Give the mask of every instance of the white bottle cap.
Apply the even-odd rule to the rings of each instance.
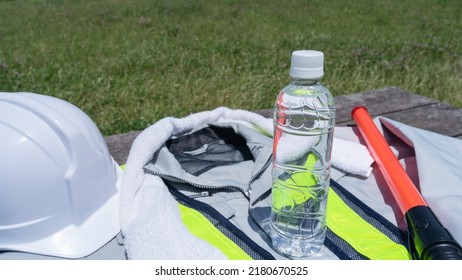
[[[319,80],[323,77],[324,73],[323,66],[324,56],[323,52],[311,50],[297,50],[292,53],[290,72],[290,76],[294,79],[306,79]]]

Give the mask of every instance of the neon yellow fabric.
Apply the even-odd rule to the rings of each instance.
[[[314,195],[310,193],[310,188],[305,186],[314,186],[317,182],[317,178],[312,174],[308,172],[304,171],[300,171],[292,174],[290,178],[284,181],[278,179],[275,183],[275,186],[272,191],[273,208],[277,209],[288,208],[292,208],[296,205],[302,204]],[[305,168],[313,168],[317,160],[317,158],[313,153],[309,154],[305,164]]]
[[[185,225],[192,234],[201,239],[207,242],[215,247],[221,251],[228,259],[233,260],[252,260],[252,258],[247,254],[237,245],[222,233],[206,218],[199,212],[194,209],[178,204],[181,214],[182,220]]]
[[[328,228],[352,246],[355,250],[373,260],[407,260],[411,259],[410,255],[405,247],[392,241],[391,239],[371,225],[363,219],[347,205],[343,201],[331,188],[329,188],[327,210],[327,224]]]

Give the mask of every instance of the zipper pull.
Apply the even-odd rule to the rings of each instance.
[[[252,190],[251,186],[249,186],[245,193],[245,195],[249,198],[250,198],[252,191]]]
[[[210,196],[210,193],[207,191],[203,191],[203,192],[195,194],[190,195],[187,197],[191,198],[195,198],[206,197]]]

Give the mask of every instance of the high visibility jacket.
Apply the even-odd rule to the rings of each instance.
[[[281,259],[286,258],[273,250],[268,235],[271,206],[271,166],[272,138],[242,124],[233,122],[206,123],[184,133],[177,134],[167,140],[161,148],[153,153],[151,159],[144,167],[145,176],[159,176],[168,188],[170,193],[179,204],[182,220],[192,234],[219,249],[228,259]],[[403,232],[357,199],[333,180],[328,195],[327,225],[328,232],[324,247],[320,254],[323,258],[358,259],[410,259]]]

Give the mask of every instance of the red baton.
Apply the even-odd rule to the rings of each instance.
[[[352,116],[357,124],[370,152],[386,181],[405,218],[409,237],[409,249],[414,259],[431,260],[462,260],[462,248],[457,242],[438,220],[425,201],[393,153],[385,139],[377,128],[365,107],[360,106],[353,109]]]
[[[352,112],[352,116],[357,124],[371,154],[389,186],[392,193],[396,200],[403,215],[410,209],[415,206],[426,206],[426,203],[409,177],[390,148],[388,144],[374,123],[365,107],[355,107]]]

